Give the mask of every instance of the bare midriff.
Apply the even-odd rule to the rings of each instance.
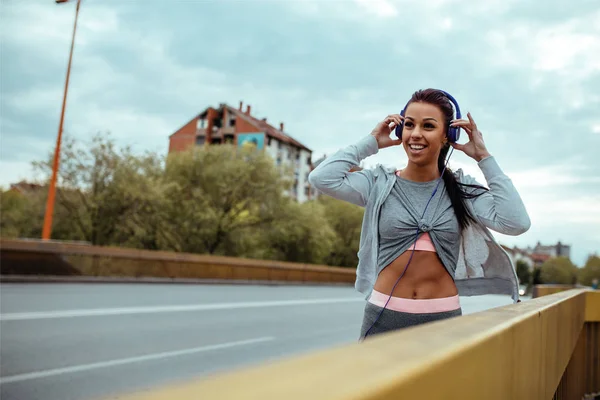
[[[415,251],[409,266],[401,279],[392,293],[391,292],[398,279],[404,270],[412,252],[411,250],[405,252],[381,271],[375,284],[374,289],[379,292],[398,297],[410,299],[428,299],[450,297],[459,294],[453,279],[441,262],[436,252],[426,251]]]

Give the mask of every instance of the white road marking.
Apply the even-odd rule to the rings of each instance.
[[[224,349],[239,346],[271,341],[275,339],[274,337],[263,337],[247,340],[199,347],[182,350],[158,353],[142,356],[126,358],[108,361],[47,370],[4,377],[0,377],[0,385],[8,383],[19,382],[34,379],[92,370],[97,369],[155,360],[186,355],[208,351]]]
[[[294,300],[270,301],[245,302],[225,303],[162,306],[140,307],[107,308],[101,309],[84,309],[49,311],[8,313],[0,314],[0,321],[34,320],[41,319],[84,317],[89,317],[117,315],[157,313],[199,311],[232,309],[266,307],[307,305],[341,303],[348,302],[365,301],[361,298],[332,298],[328,299],[316,299]]]

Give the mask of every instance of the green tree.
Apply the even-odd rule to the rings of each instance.
[[[185,152],[172,154],[168,157],[164,179],[168,188],[166,195],[170,199],[166,214],[179,243],[175,250],[190,252],[217,254],[225,254],[229,251],[225,246],[232,243],[244,232],[248,233],[251,229],[266,228],[275,220],[275,212],[282,203],[284,189],[290,188],[291,180],[286,172],[278,170],[268,155],[251,147],[237,148],[231,145],[221,145],[198,148]]]
[[[326,196],[321,196],[318,202],[324,206],[326,220],[336,234],[328,256],[325,262],[329,265],[336,266],[356,267],[358,263],[358,258],[357,254],[359,249],[360,235],[363,217],[364,213],[364,209],[358,206]]]
[[[555,284],[575,284],[577,281],[577,267],[566,257],[556,257],[548,260],[542,264],[540,278],[543,283],[548,284],[554,283]]]
[[[30,200],[25,195],[15,191],[8,190],[1,194],[0,203],[0,233],[2,237],[13,238],[27,236],[29,228],[27,221],[32,212],[32,205]]]
[[[520,284],[524,285],[528,285],[530,282],[531,276],[530,269],[528,264],[522,260],[518,260],[516,263],[516,271]]]
[[[543,283],[541,279],[541,268],[539,267],[534,267],[532,277],[532,284],[533,286],[538,285]]]
[[[152,153],[141,157],[134,156],[129,148],[117,149],[114,141],[110,136],[98,134],[92,140],[91,145],[85,146],[69,137],[65,137],[57,182],[56,201],[52,237],[59,239],[82,240],[95,245],[123,244],[142,248],[145,242],[135,243],[135,236],[128,235],[124,240],[125,233],[133,231],[131,225],[142,220],[136,213],[142,210],[149,214],[149,205],[156,205],[157,200],[153,199],[160,191],[152,186],[155,182],[148,181],[147,168],[159,173],[160,158]],[[47,162],[34,162],[34,167],[44,175],[44,181],[48,180],[51,173],[51,156]],[[147,227],[142,227],[138,224],[137,228],[146,231]]]
[[[289,200],[278,209],[273,223],[261,230],[264,238],[263,244],[259,247],[261,254],[255,254],[257,258],[273,259],[304,263],[325,264],[328,259],[332,246],[336,239],[336,235],[327,222],[325,209],[319,202],[307,202],[302,204]]]
[[[162,249],[178,249],[178,241],[177,228],[169,222],[169,215],[168,211],[171,207],[169,196],[170,185],[164,178],[164,170],[163,159],[154,153],[148,153],[141,156],[126,156],[115,172],[114,179],[115,183],[114,188],[121,189],[114,192],[111,201],[115,202],[115,207],[123,212],[114,215],[116,226],[112,241],[124,246],[155,250]],[[121,208],[116,207],[120,204]]]
[[[596,255],[590,255],[587,260],[585,265],[579,272],[579,281],[582,285],[591,286],[594,278],[600,280],[600,258]]]

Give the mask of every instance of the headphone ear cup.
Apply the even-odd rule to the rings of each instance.
[[[447,138],[450,143],[456,143],[458,140],[460,136],[460,128],[454,127],[449,127],[447,135]]]
[[[401,123],[395,127],[395,133],[396,137],[402,141],[402,134],[403,130],[404,120],[401,120]],[[402,117],[404,117],[405,113],[406,106],[401,110],[400,115]]]
[[[402,123],[398,125],[397,125],[395,129],[395,134],[398,139],[402,140],[403,123]]]

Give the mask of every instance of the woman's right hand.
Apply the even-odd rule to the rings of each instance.
[[[404,118],[398,114],[393,114],[387,116],[384,120],[377,124],[371,133],[376,139],[378,144],[378,148],[381,149],[402,144],[401,143],[401,139],[392,139],[390,136],[391,132],[399,125],[403,122]]]

